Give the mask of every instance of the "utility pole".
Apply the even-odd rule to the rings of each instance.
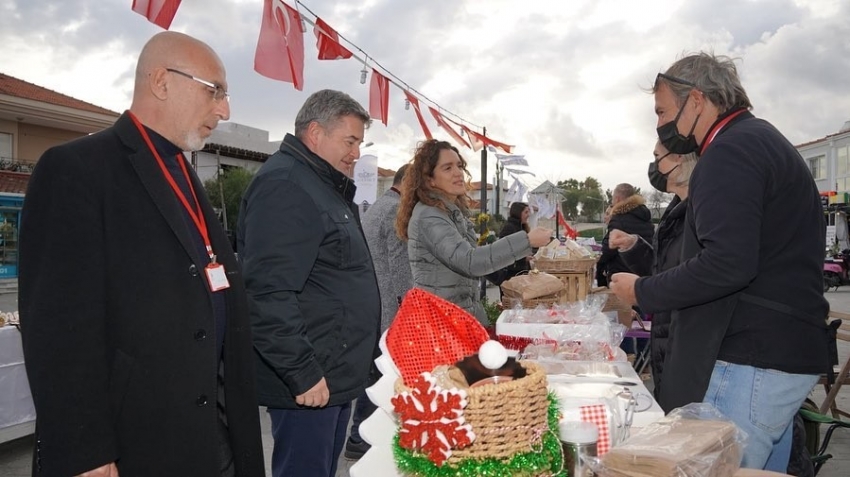
[[[500,215],[501,193],[501,187],[502,175],[504,167],[499,163],[497,158],[496,168],[495,183],[495,200],[494,215]]]
[[[481,182],[480,209],[482,214],[486,214],[487,210],[487,191],[486,187],[487,183],[487,148],[485,144],[481,150]],[[479,279],[480,299],[486,298],[486,279],[482,277]],[[482,223],[479,233],[483,233],[487,226],[486,223]],[[486,136],[486,127],[483,127],[483,136]],[[472,141],[473,137],[469,137],[470,141]]]

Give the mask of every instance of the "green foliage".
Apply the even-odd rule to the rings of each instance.
[[[500,315],[502,310],[501,309],[498,302],[490,302],[485,296],[481,301],[488,318],[488,321],[491,326],[495,326],[498,318]]]
[[[578,233],[578,237],[593,237],[597,243],[601,243],[605,233],[606,229],[604,228],[596,228],[584,230]]]
[[[564,181],[560,181],[556,184],[560,188],[564,198],[562,205],[565,215],[571,219],[576,219],[579,215],[579,209],[581,209],[581,216],[591,220],[596,219],[600,220],[606,204],[610,203],[603,194],[600,182],[596,179],[592,177],[588,177],[583,181],[579,181],[575,179],[569,179]]]
[[[235,230],[242,196],[253,178],[254,172],[243,168],[236,167],[225,170],[215,178],[204,181],[204,187],[213,207],[221,209],[223,206],[226,210],[227,223],[224,224],[227,230]]]

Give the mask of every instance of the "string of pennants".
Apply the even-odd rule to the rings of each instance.
[[[303,72],[304,64],[304,35],[307,23],[311,24],[317,40],[318,60],[337,60],[354,58],[363,62],[364,67],[361,73],[361,83],[365,83],[365,75],[371,70],[369,101],[369,112],[373,119],[380,120],[386,127],[388,119],[390,84],[402,90],[407,104],[411,106],[426,138],[433,139],[432,134],[422,114],[422,108],[426,107],[437,124],[458,144],[476,151],[486,146],[494,152],[498,149],[510,154],[514,146],[490,138],[470,128],[472,123],[441,107],[390,72],[353,43],[341,36],[329,25],[298,0],[291,6],[281,0],[264,0],[263,16],[254,59],[254,68],[257,73],[272,79],[292,83],[296,90],[302,91],[304,84]],[[151,22],[168,30],[182,0],[133,0],[132,10],[144,16]],[[362,59],[342,44],[341,39],[363,54]],[[301,7],[316,19],[311,21],[301,14]],[[518,174],[528,174],[528,171],[507,169]]]

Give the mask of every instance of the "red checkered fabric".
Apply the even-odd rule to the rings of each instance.
[[[597,455],[600,457],[604,455],[610,450],[611,444],[611,438],[609,426],[609,418],[607,405],[599,404],[592,405],[580,406],[580,412],[581,420],[585,422],[591,422],[597,425],[598,430],[597,451]]]
[[[414,288],[407,293],[387,333],[387,347],[391,358],[398,368],[406,385],[410,387],[423,372],[431,372],[436,366],[453,364],[467,356],[477,353],[481,345],[489,339],[488,331],[474,317],[461,308],[450,302],[418,288]]]

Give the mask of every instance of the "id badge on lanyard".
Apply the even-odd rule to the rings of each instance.
[[[134,122],[156,160],[165,178],[181,203],[187,211],[203,240],[210,262],[205,268],[205,274],[211,291],[215,292],[229,288],[229,284],[224,266],[216,261],[216,256],[213,251],[209,237],[207,225],[190,177],[185,165],[185,159],[181,153],[177,155],[177,161],[182,171],[192,197],[195,207],[191,206],[187,198],[172,176],[144,128],[135,116],[131,112],[130,117]]]

